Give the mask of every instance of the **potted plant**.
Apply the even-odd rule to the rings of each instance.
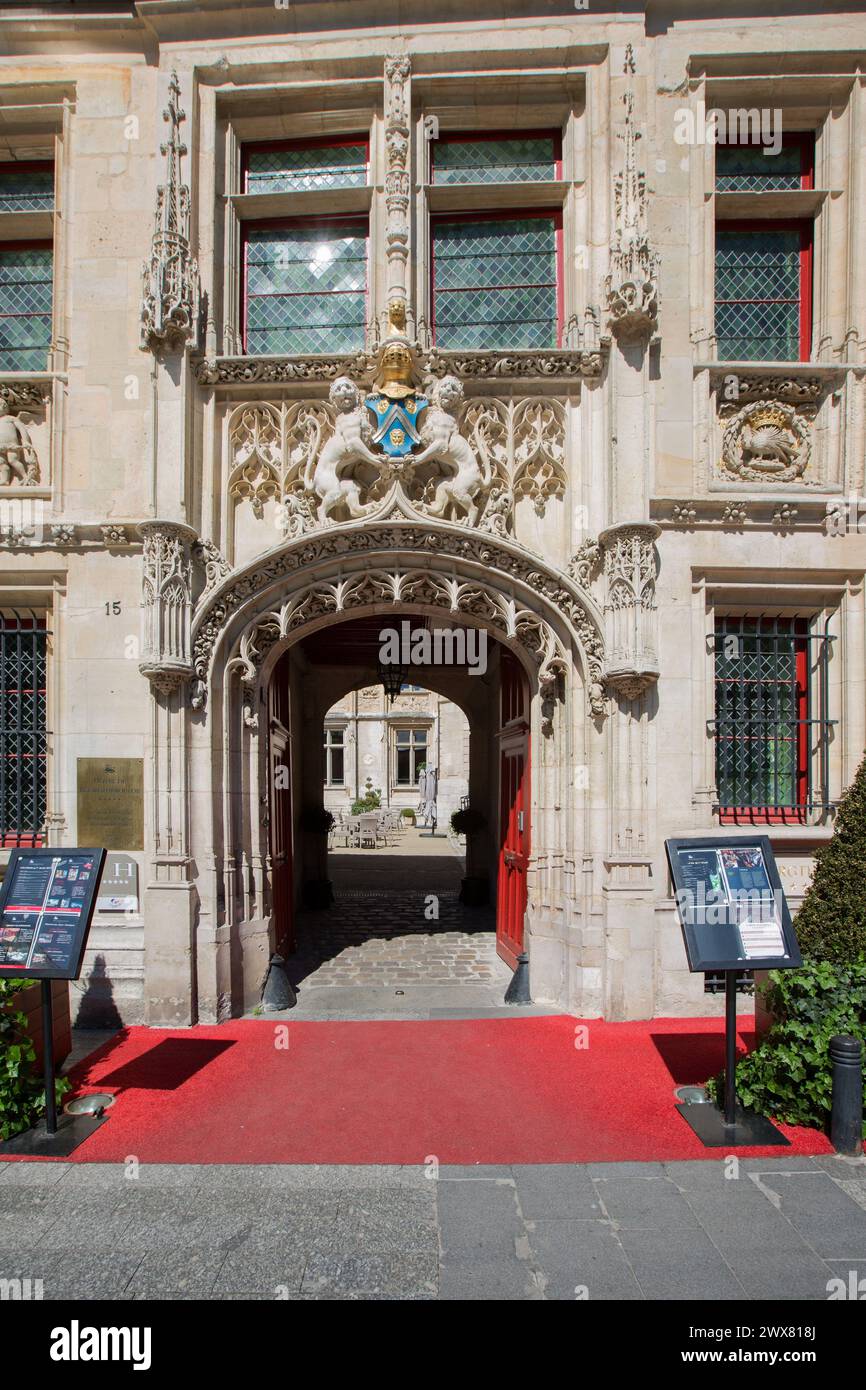
[[[466,848],[466,864],[467,872],[461,883],[460,901],[468,906],[485,906],[489,900],[489,881],[486,874],[473,873],[473,842],[476,836],[486,828],[487,822],[483,814],[469,806],[458,809],[452,814],[450,824],[454,834],[465,836]]]
[[[302,901],[304,906],[313,910],[322,910],[330,907],[334,899],[332,884],[324,871],[327,847],[327,837],[336,823],[333,813],[324,806],[309,805],[302,808],[299,819],[300,828],[309,840],[309,851],[304,857],[304,864],[316,867],[320,872],[305,878],[302,887]]]
[[[410,808],[403,808],[400,815],[412,826],[416,826],[416,814],[414,809]]]
[[[28,981],[0,980],[0,1139],[4,1140],[32,1126],[44,1110],[44,1082],[38,1071],[42,1064],[34,1045],[33,1034],[41,1028],[41,1010],[35,1008],[28,1014],[21,1009],[30,997],[40,998],[40,987]],[[68,1079],[61,1077],[56,1080],[56,1094],[59,1105],[62,1096],[71,1088]],[[57,1065],[69,1051],[68,1009],[65,1020],[66,1046],[56,1058]]]

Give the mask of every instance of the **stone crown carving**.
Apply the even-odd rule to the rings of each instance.
[[[181,179],[181,159],[188,152],[180,137],[180,126],[186,116],[179,106],[180,89],[177,74],[173,72],[170,78],[168,103],[162,117],[169,125],[169,137],[159,148],[165,159],[165,179],[158,187],[150,258],[142,266],[141,349],[154,351],[181,350],[186,346],[196,349],[198,345],[201,291],[197,262],[191,253],[190,230],[190,189]]]

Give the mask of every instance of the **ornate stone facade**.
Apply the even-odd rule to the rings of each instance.
[[[145,850],[134,849],[143,888],[137,913],[97,916],[87,971],[103,956],[123,1018],[165,1024],[218,1021],[251,1006],[276,937],[269,759],[275,737],[291,752],[293,817],[321,792],[321,727],[328,710],[376,681],[368,662],[340,663],[341,631],[403,619],[487,633],[492,665],[481,681],[443,676],[435,693],[469,711],[471,798],[484,806],[491,829],[480,853],[496,887],[503,673],[528,687],[518,726],[530,749],[526,933],[534,997],[582,1017],[712,1013],[719,1005],[687,970],[667,879],[664,837],[719,826],[714,660],[716,626],[761,615],[803,623],[828,659],[809,694],[832,733],[808,770],[815,795],[797,823],[767,825],[796,901],[866,743],[862,674],[866,659],[866,281],[856,229],[866,223],[866,183],[853,175],[866,124],[851,61],[856,6],[804,11],[784,26],[754,15],[731,25],[694,6],[638,7],[618,19],[546,5],[514,24],[492,0],[466,4],[451,28],[408,1],[397,25],[384,7],[373,29],[349,6],[294,6],[249,0],[242,13],[161,5],[88,27],[86,45],[62,16],[7,16],[3,108],[17,111],[0,164],[57,159],[54,211],[0,214],[0,241],[53,245],[54,271],[44,367],[0,365],[0,609],[46,622],[51,723],[45,820],[58,843],[76,840],[78,758],[140,758],[145,776]],[[773,223],[778,198],[812,238],[811,332],[795,360],[734,360],[716,331],[713,250],[719,228]],[[257,232],[343,224],[367,247],[354,336],[291,353],[269,318],[271,352],[255,350],[243,286]],[[509,329],[510,280],[484,302],[470,335],[450,337],[436,313],[432,229],[450,221],[488,228],[510,218],[551,221],[557,325]],[[814,139],[814,188],[717,190],[714,144],[677,139],[681,118],[736,99],[781,108],[784,130]],[[518,138],[525,131],[557,133],[552,173],[443,177],[439,154],[454,137]],[[251,183],[249,149],[318,149],[358,140],[367,170],[348,181]],[[297,887],[311,866],[295,825]],[[318,305],[310,293],[294,316],[312,324]]]

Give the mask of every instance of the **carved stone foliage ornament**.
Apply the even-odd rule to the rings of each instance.
[[[453,520],[504,536],[512,525],[515,499],[528,496],[540,516],[550,498],[563,496],[567,480],[565,456],[565,407],[558,399],[532,397],[516,400],[474,399],[464,404],[463,385],[451,374],[434,380],[425,395],[415,379],[411,350],[403,341],[386,340],[376,385],[366,397],[348,376],[333,381],[328,402],[240,404],[232,411],[228,423],[231,463],[228,486],[230,497],[249,500],[259,517],[268,500],[281,498],[283,527],[292,537],[337,522],[372,514],[386,515],[399,504],[406,514]]]
[[[722,444],[721,462],[724,470],[744,480],[760,482],[789,482],[802,479],[809,462],[811,451],[810,427],[808,421],[793,405],[777,400],[761,399],[745,406],[734,414],[725,428]]]
[[[626,338],[635,338],[655,330],[659,312],[658,291],[659,256],[651,247],[647,227],[646,174],[637,167],[637,142],[641,137],[634,118],[634,95],[630,88],[623,97],[626,112],[624,132],[617,136],[624,144],[623,170],[615,177],[615,239],[611,248],[610,271],[604,284],[609,319],[612,329]]]
[[[357,562],[365,553],[401,549],[465,561],[485,571],[499,570],[506,585],[509,576],[549,602],[569,622],[586,661],[588,703],[594,716],[605,714],[603,634],[573,581],[541,567],[535,558],[495,544],[491,538],[454,529],[420,530],[416,526],[385,524],[320,533],[271,555],[200,601],[193,625],[194,707],[203,707],[213,650],[229,619],[260,591],[296,571],[334,558]],[[304,582],[298,574],[296,592],[286,606],[282,621],[297,627],[303,622],[366,604],[415,602],[472,616],[489,623],[533,652],[539,671],[539,685],[550,694],[569,663],[549,623],[494,582],[402,565],[343,578]],[[252,643],[260,651],[258,637]],[[273,641],[281,635],[277,627]]]
[[[607,592],[606,612],[608,628],[608,645],[605,672],[608,683],[627,699],[634,699],[657,680],[659,673],[655,632],[655,582],[657,570],[655,542],[660,530],[651,523],[617,525],[602,534]]]
[[[504,380],[551,380],[574,381],[598,379],[603,371],[609,345],[605,340],[597,347],[568,350],[493,352],[432,352],[418,360],[424,374],[433,377],[451,374],[463,379],[482,378],[500,378]],[[366,383],[375,370],[377,357],[366,352],[351,355],[286,358],[226,357],[199,360],[194,368],[197,381],[203,386],[226,388],[239,385],[266,384],[328,383],[345,374],[358,383]]]
[[[197,262],[191,253],[190,228],[190,189],[181,179],[181,159],[188,152],[180,137],[180,127],[186,116],[179,106],[180,89],[177,74],[173,72],[170,78],[168,103],[162,116],[169,126],[169,138],[161,144],[160,151],[165,159],[165,180],[158,186],[151,254],[142,266],[141,349],[154,351],[194,349],[198,346],[201,291]]]
[[[194,533],[185,526],[159,521],[142,524],[140,528],[143,541],[142,626],[142,660],[139,668],[160,690],[168,690],[190,677],[192,670],[190,640],[192,581],[191,543],[195,540]]]

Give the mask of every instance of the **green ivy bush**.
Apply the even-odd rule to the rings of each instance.
[[[846,965],[804,956],[803,968],[770,972],[764,992],[775,1019],[769,1034],[758,1048],[738,1063],[736,1075],[738,1097],[742,1105],[786,1123],[822,1129],[829,1125],[832,1102],[832,1071],[829,1053],[830,1038],[840,1033],[859,1038],[866,1049],[866,957]],[[713,1078],[706,1087],[713,1101],[723,1103],[724,1075]]]
[[[866,861],[866,756],[838,807],[833,837],[816,851],[814,875],[794,924],[804,961],[801,969],[770,972],[763,994],[774,1019],[770,1032],[756,1050],[737,1064],[737,1091],[744,1105],[785,1122],[819,1128],[828,1126],[832,1105],[832,1073],[829,1055],[829,1039],[838,1034],[854,1036],[866,1045],[866,896],[863,892],[863,866]],[[712,1099],[719,1101],[723,1090],[723,1077],[716,1077],[707,1085]]]
[[[43,1079],[33,1073],[35,1050],[27,1032],[27,1019],[23,1012],[9,1008],[10,1001],[32,982],[0,979],[0,1139],[5,1140],[32,1126],[43,1112],[45,1101]],[[58,1100],[71,1088],[68,1080],[61,1078],[55,1083]]]

